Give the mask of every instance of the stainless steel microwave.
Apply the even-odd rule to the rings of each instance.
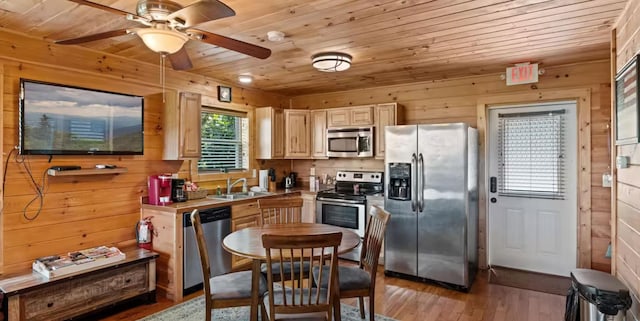
[[[331,128],[327,129],[327,157],[373,157],[373,127],[360,127],[356,128],[352,127],[350,128]]]

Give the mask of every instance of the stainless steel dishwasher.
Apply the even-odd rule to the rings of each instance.
[[[231,207],[218,207],[200,211],[199,213],[203,229],[211,267],[211,276],[215,276],[231,272],[231,254],[222,248],[222,242],[225,236],[231,233]],[[186,294],[202,289],[203,277],[199,254],[190,216],[190,212],[185,212],[183,218],[183,246],[184,250],[183,263],[183,293]]]

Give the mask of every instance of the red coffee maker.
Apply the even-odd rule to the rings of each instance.
[[[171,175],[153,175],[148,177],[148,194],[149,204],[154,205],[167,205],[172,203],[171,196],[172,189],[171,188],[172,179]]]

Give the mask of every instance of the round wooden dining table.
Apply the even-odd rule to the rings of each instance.
[[[223,248],[235,255],[252,259],[252,294],[251,317],[251,321],[257,321],[259,297],[258,288],[260,273],[260,264],[266,260],[265,250],[262,244],[262,235],[266,234],[285,235],[315,235],[342,232],[342,240],[338,250],[339,254],[345,253],[352,250],[360,244],[360,238],[354,231],[336,226],[316,223],[291,223],[287,224],[270,224],[259,227],[250,227],[236,231],[226,236],[223,241]],[[337,294],[334,300],[334,319],[340,321],[340,298]],[[334,287],[339,290],[337,279]]]

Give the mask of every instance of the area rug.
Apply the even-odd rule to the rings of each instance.
[[[200,321],[205,320],[204,309],[205,311],[205,304],[203,295],[185,302],[138,320],[139,321]],[[238,307],[236,308],[215,309],[213,312],[213,320],[220,321],[242,321],[250,319],[250,311],[249,307]],[[341,316],[343,321],[363,321],[360,317],[358,308],[345,304],[341,304]],[[376,314],[375,321],[397,321],[388,317]],[[366,313],[366,320],[368,320],[368,313]]]

